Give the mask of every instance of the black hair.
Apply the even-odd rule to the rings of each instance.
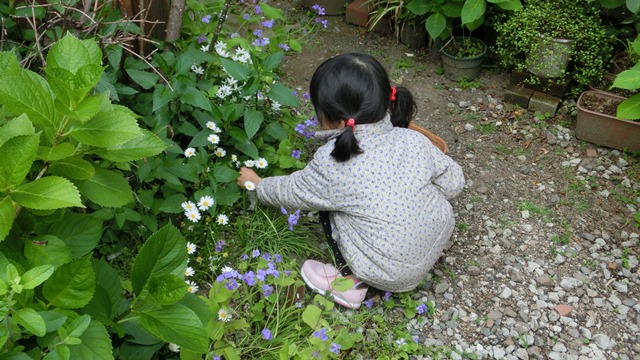
[[[384,67],[372,56],[359,53],[349,53],[334,57],[323,62],[316,70],[311,80],[310,87],[310,95],[312,103],[319,118],[330,123],[336,123],[342,120],[354,119],[356,125],[374,123],[384,119],[388,109],[391,110],[391,119],[394,126],[406,127],[416,113],[416,106],[410,91],[403,87],[396,88],[396,99],[392,105],[390,100],[391,88],[389,77]],[[354,134],[354,129],[347,126],[343,132],[337,137],[334,149],[331,154],[338,162],[343,162],[362,152]]]

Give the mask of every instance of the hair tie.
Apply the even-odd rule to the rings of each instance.
[[[396,94],[397,92],[396,88],[392,86],[391,88],[391,92],[390,99],[392,102],[396,100]]]
[[[352,131],[355,132],[355,120],[352,118],[351,118],[346,122],[346,126],[352,127]]]

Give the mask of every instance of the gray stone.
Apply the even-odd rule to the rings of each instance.
[[[481,271],[479,267],[475,266],[472,265],[467,268],[467,272],[471,275],[474,276],[479,275]]]
[[[607,335],[603,334],[597,334],[592,337],[592,339],[593,343],[597,345],[600,349],[606,350],[610,348],[611,347],[611,343],[610,339]]]
[[[522,348],[517,348],[514,353],[517,357],[519,359],[523,360],[527,360],[529,359],[529,355],[526,349]]]
[[[449,289],[450,285],[445,281],[442,281],[436,285],[434,290],[436,294],[441,294],[445,292]]]

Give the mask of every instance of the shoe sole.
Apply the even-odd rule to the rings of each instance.
[[[329,295],[333,298],[334,302],[335,302],[342,306],[353,309],[358,310],[362,303],[351,303],[340,297],[332,292]],[[301,269],[300,273],[307,286],[316,292],[324,296],[326,295],[326,291],[319,288],[313,285],[305,274],[303,269]]]

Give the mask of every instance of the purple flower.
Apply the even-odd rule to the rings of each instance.
[[[253,31],[253,35],[254,35],[259,38],[260,37],[262,37],[262,31],[261,29],[257,29]]]
[[[280,210],[283,215],[287,215],[288,214],[286,209],[283,207],[281,207]]]
[[[215,252],[218,253],[222,251],[222,250],[226,244],[227,243],[223,240],[221,240],[216,244],[215,248]]]
[[[211,20],[212,15],[207,15],[203,17],[202,17],[201,21],[204,23],[205,23],[209,24]]]
[[[260,256],[260,252],[257,248],[256,250],[253,250],[252,254],[252,258],[256,258],[256,257]]]
[[[238,285],[237,281],[234,279],[232,279],[226,283],[225,286],[227,289],[232,291],[236,289],[237,289]]]
[[[260,14],[262,14],[262,10],[261,10],[260,6],[256,5],[254,9],[255,13],[259,15]]]
[[[428,308],[426,304],[422,303],[416,307],[416,312],[417,310],[418,314],[423,314],[424,312],[428,311]]]
[[[323,27],[323,28],[327,28],[328,22],[328,20],[326,19],[316,18],[315,21],[317,23],[321,23]]]
[[[363,304],[369,309],[373,307],[373,300],[371,297],[371,299],[363,301]]]
[[[273,287],[269,286],[271,285],[263,284],[262,288],[264,297],[266,297],[270,296],[273,292]]]
[[[248,21],[249,19],[250,21],[250,15],[247,13],[243,14],[242,17],[243,19]]]
[[[413,336],[412,339],[415,343],[418,343],[419,341],[419,336]]]
[[[274,260],[277,264],[278,263],[282,262],[282,258],[280,254],[274,254]]]
[[[303,96],[303,98],[308,100],[309,98],[310,100],[310,93],[304,93]]]
[[[252,45],[257,46],[264,46],[269,45],[270,41],[270,39],[268,38],[257,38],[259,39],[255,39],[252,43]]]
[[[341,346],[340,344],[332,343],[330,348],[329,351],[335,353],[335,354],[339,354]]]
[[[316,350],[314,350],[311,355],[313,358],[317,358],[319,359],[321,358],[321,354]]]
[[[267,28],[272,28],[272,27],[274,24],[274,20],[266,20],[261,23],[262,25],[263,26]]]
[[[290,50],[290,48],[287,44],[281,43],[278,46],[279,48],[283,50],[288,51]]]
[[[241,257],[241,259],[245,261],[249,259],[249,256],[247,254],[243,254]]]
[[[289,228],[292,232],[294,226],[297,225],[298,221],[300,217],[300,210],[298,210],[293,214],[289,215],[288,220]]]
[[[213,360],[221,360],[221,357],[216,355],[216,356],[213,357]]]
[[[264,328],[261,333],[263,338],[266,340],[271,340],[273,338],[270,330],[266,328]]]
[[[383,297],[384,302],[385,301],[389,301],[392,294],[393,293],[386,291]]]
[[[255,275],[253,271],[249,271],[243,275],[242,278],[245,283],[249,286],[251,286],[255,285]]]
[[[301,150],[293,149],[295,150],[292,150],[291,156],[294,158],[299,159],[301,155]]]
[[[202,34],[204,35],[200,35],[197,39],[198,44],[202,44],[204,42],[208,40],[206,36],[206,35]]]
[[[264,281],[266,276],[267,275],[266,270],[262,269],[258,269],[257,271],[256,278],[261,281]]]
[[[237,32],[233,32],[235,33],[230,34],[230,38],[235,38],[239,37],[239,34]]]
[[[271,255],[268,253],[264,253],[262,256],[262,258],[268,261],[271,259]]]
[[[285,270],[284,273],[286,276],[290,276],[291,275],[291,271],[289,270]]]
[[[316,11],[318,14],[319,15],[324,16],[325,14],[325,8],[324,8],[318,4],[316,4],[312,6],[312,9]]]
[[[328,337],[326,333],[326,329],[325,328],[321,328],[320,330],[314,332],[313,335],[313,336],[322,340],[323,341],[329,340],[328,339]]]
[[[216,282],[220,282],[224,281],[225,277],[221,274],[222,275],[218,275],[216,279]]]
[[[304,134],[305,132],[306,127],[305,126],[303,123],[300,123],[296,125],[295,130],[297,132],[300,134]]]

